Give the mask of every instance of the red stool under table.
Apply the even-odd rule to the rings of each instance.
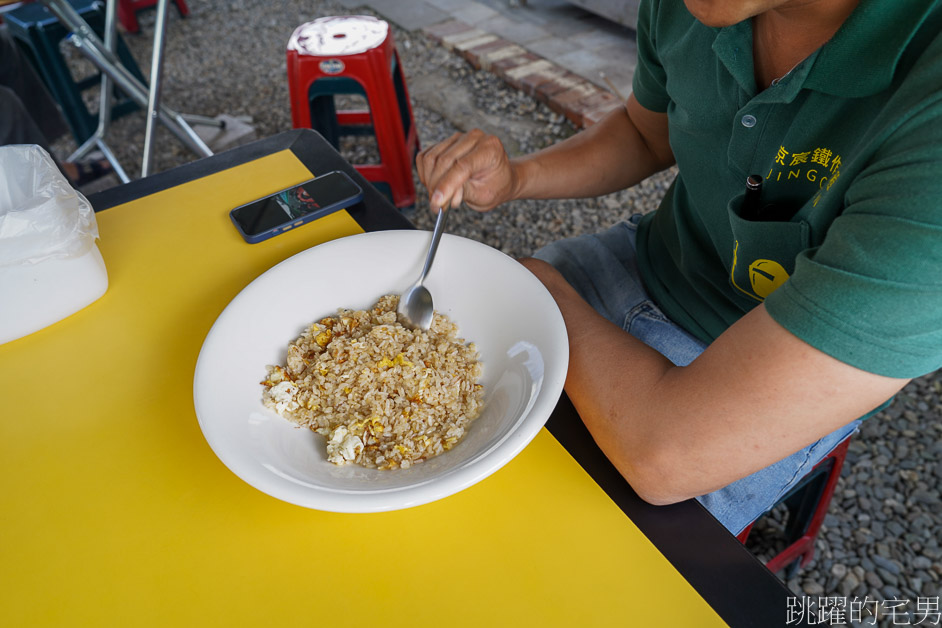
[[[117,17],[120,22],[129,33],[136,33],[141,29],[137,18],[137,12],[143,9],[153,7],[157,4],[157,0],[119,0],[117,10]],[[185,0],[173,0],[181,17],[186,17],[189,13],[188,6],[186,5]]]
[[[851,437],[849,436],[838,445],[807,474],[779,503],[785,503],[788,508],[789,516],[785,529],[786,547],[778,554],[767,561],[766,567],[775,574],[787,568],[787,576],[791,577],[802,567],[812,560],[814,553],[814,543],[828,510],[844,462]],[[752,528],[750,524],[737,537],[740,542],[745,543]]]
[[[374,134],[379,154],[379,164],[353,164],[359,173],[387,194],[398,208],[414,206],[416,195],[412,169],[419,144],[410,101],[399,58],[387,22],[368,16],[335,16],[321,18],[301,25],[294,32],[287,47],[287,68],[293,128],[314,128],[337,148],[339,135]],[[369,108],[337,111],[333,99],[335,94],[359,94],[366,98]]]

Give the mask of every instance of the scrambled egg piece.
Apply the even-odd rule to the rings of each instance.
[[[364,445],[362,440],[357,436],[349,432],[345,426],[341,425],[330,432],[328,436],[327,449],[328,461],[337,465],[341,465],[354,460],[362,452]]]
[[[333,335],[332,330],[328,329],[317,334],[314,339],[317,345],[324,347],[329,344]]]
[[[269,396],[275,403],[275,408],[277,412],[293,411],[299,408],[299,403],[294,399],[299,390],[298,386],[290,381],[284,380],[276,384],[269,389]]]
[[[285,369],[279,366],[270,367],[270,373],[267,379],[259,383],[270,388],[276,384],[286,379],[286,373]]]
[[[377,366],[381,368],[390,368],[397,365],[409,367],[413,367],[414,364],[405,359],[404,353],[399,353],[394,359],[390,359],[384,356],[381,361],[377,363]]]

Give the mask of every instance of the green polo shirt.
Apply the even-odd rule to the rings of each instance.
[[[635,98],[648,109],[669,114],[670,142],[680,171],[657,211],[645,217],[638,230],[639,262],[646,288],[665,313],[696,336],[709,343],[751,308],[764,302],[770,316],[801,339],[844,362],[868,371],[895,377],[915,377],[942,367],[942,35],[942,9],[938,0],[863,0],[831,40],[774,85],[760,90],[754,81],[751,20],[726,28],[709,28],[691,17],[681,0],[648,0],[641,5],[638,27],[638,63],[633,86]],[[740,215],[746,178],[752,173],[765,177],[761,204],[782,213],[777,220],[747,220]]]

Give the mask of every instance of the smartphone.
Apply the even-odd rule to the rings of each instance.
[[[241,235],[248,243],[257,243],[308,222],[353,205],[361,201],[363,197],[363,191],[348,175],[340,171],[332,171],[300,184],[233,209],[230,213],[230,217]]]

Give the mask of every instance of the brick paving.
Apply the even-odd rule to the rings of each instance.
[[[455,19],[451,19],[422,29],[429,37],[462,56],[477,69],[488,70],[498,75],[509,84],[546,103],[552,110],[565,116],[577,127],[589,126],[613,109],[621,106],[622,100],[608,90],[598,86],[584,77],[553,62],[536,55],[517,44]]]
[[[631,91],[631,81],[636,61],[634,32],[629,28],[583,10],[563,0],[545,0],[526,3],[507,0],[482,0],[478,2],[461,2],[454,0],[346,0],[341,2],[348,10],[366,6],[403,29],[422,32],[445,47],[459,54],[476,68],[492,72],[512,86],[534,96],[578,127],[587,127],[621,104]]]

